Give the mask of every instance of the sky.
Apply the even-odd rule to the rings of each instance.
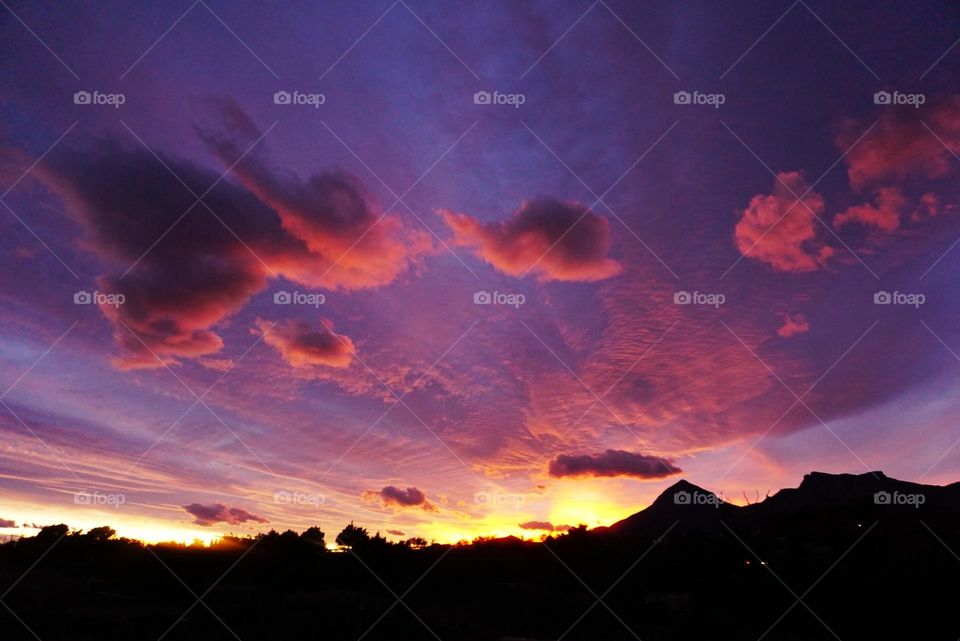
[[[798,483],[808,471],[861,473],[876,470],[907,480],[943,484],[960,479],[959,177],[960,173],[960,7],[950,2],[589,2],[291,2],[52,3],[5,0],[0,15],[0,204],[0,535],[27,535],[52,522],[83,529],[106,524],[143,541],[189,540],[320,525],[330,536],[351,520],[395,540],[415,536],[447,542],[487,535],[536,536],[575,524],[607,525],[646,506],[681,477],[741,504]]]

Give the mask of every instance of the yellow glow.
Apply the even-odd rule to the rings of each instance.
[[[549,509],[549,521],[556,525],[565,525],[576,526],[584,523],[590,528],[602,525],[609,525],[638,510],[641,506],[626,509],[621,501],[617,501],[610,492],[604,492],[582,484],[561,484],[556,487],[556,496]]]
[[[205,529],[192,529],[150,524],[141,526],[133,525],[113,526],[117,531],[118,535],[140,540],[146,543],[175,542],[189,544],[199,539],[206,545],[210,545],[214,541],[222,537],[223,533],[215,532]]]
[[[21,504],[9,512],[19,515],[18,523],[22,527],[0,529],[0,533],[7,535],[33,536],[40,530],[22,526],[26,523],[34,523],[44,525],[65,523],[75,530],[88,530],[92,528],[106,525],[111,527],[117,532],[117,536],[140,540],[147,543],[174,542],[189,544],[198,539],[208,545],[213,541],[222,537],[225,533],[220,530],[180,524],[125,513],[121,510],[98,510],[81,507],[64,509],[60,507]]]
[[[455,518],[444,518],[407,525],[405,536],[389,537],[395,540],[416,536],[443,544],[472,541],[478,537],[501,537],[514,536],[535,541],[549,532],[519,528],[519,524],[528,521],[548,521],[555,525],[577,526],[584,523],[590,528],[609,525],[645,507],[656,495],[657,488],[602,479],[598,480],[579,479],[571,482],[562,481],[553,485],[549,492],[517,505],[500,507],[488,506],[462,512]],[[17,515],[19,523],[55,524],[64,522],[74,529],[86,530],[104,525],[114,528],[118,536],[136,539],[147,543],[170,542],[189,544],[198,539],[207,545],[235,530],[229,526],[206,528],[191,524],[185,519],[154,518],[121,509],[42,505],[22,503],[7,506],[0,513]],[[22,527],[14,529],[0,529],[0,534],[31,536],[37,533],[36,529]],[[327,523],[325,528],[330,545],[342,525]],[[237,528],[235,533],[241,536],[270,528],[261,526],[256,528]],[[385,532],[387,525],[359,522],[371,531]],[[299,532],[305,527],[291,526]]]

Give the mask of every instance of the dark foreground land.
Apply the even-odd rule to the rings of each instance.
[[[785,490],[755,505],[737,507],[716,501],[706,491],[681,481],[645,510],[608,528],[581,529],[537,543],[508,539],[453,546],[396,545],[355,532],[351,552],[325,552],[317,529],[229,541],[212,549],[149,545],[108,538],[109,531],[64,535],[67,528],[49,527],[39,535],[0,547],[0,639],[56,641],[275,639],[331,640],[352,639],[472,641],[509,639],[660,640],[687,639],[747,640],[894,639],[957,641],[960,631],[960,484],[938,487],[911,484],[876,475],[831,475],[812,473],[797,489]]]

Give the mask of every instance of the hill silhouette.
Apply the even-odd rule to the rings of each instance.
[[[719,496],[684,480],[680,480],[668,488],[648,507],[606,528],[597,528],[592,531],[599,535],[610,534],[621,536],[652,535],[662,532],[673,525],[679,532],[698,531],[720,527],[720,520],[727,517],[736,506],[729,504]]]
[[[468,545],[436,545],[416,538],[397,545],[352,523],[335,537],[350,550],[333,554],[324,547],[330,537],[318,528],[225,540],[210,549],[176,545],[147,545],[115,537],[109,526],[78,534],[64,525],[45,527],[38,535],[0,545],[0,639],[134,639],[434,639],[471,641],[517,639],[791,639],[957,639],[960,625],[953,613],[960,591],[960,484],[929,486],[892,479],[879,472],[856,475],[812,472],[796,487],[741,507],[684,480],[670,486],[648,507],[610,526],[588,530],[583,526],[539,542],[510,538],[477,540]]]

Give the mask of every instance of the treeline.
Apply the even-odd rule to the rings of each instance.
[[[191,544],[172,542],[162,542],[151,545],[163,548],[181,548],[244,549],[257,545],[266,549],[286,548],[290,549],[307,548],[320,552],[328,551],[327,535],[320,527],[312,526],[299,533],[291,529],[280,532],[273,530],[253,536],[226,535],[207,546],[198,539]],[[75,545],[108,543],[126,546],[143,547],[147,545],[139,540],[116,536],[116,532],[111,526],[102,526],[86,530],[72,530],[65,524],[44,526],[35,536],[23,536],[0,545],[0,547],[43,547],[64,542]],[[334,537],[334,542],[339,548],[357,551],[370,551],[402,548],[407,549],[420,549],[441,544],[418,537],[411,537],[401,541],[390,541],[378,531],[371,535],[367,528],[356,525],[351,521]],[[546,539],[563,538],[573,539],[585,534],[587,527],[582,525],[566,533],[552,536]],[[480,545],[498,540],[490,537],[477,537],[469,545]],[[522,540],[507,537],[518,542]]]

